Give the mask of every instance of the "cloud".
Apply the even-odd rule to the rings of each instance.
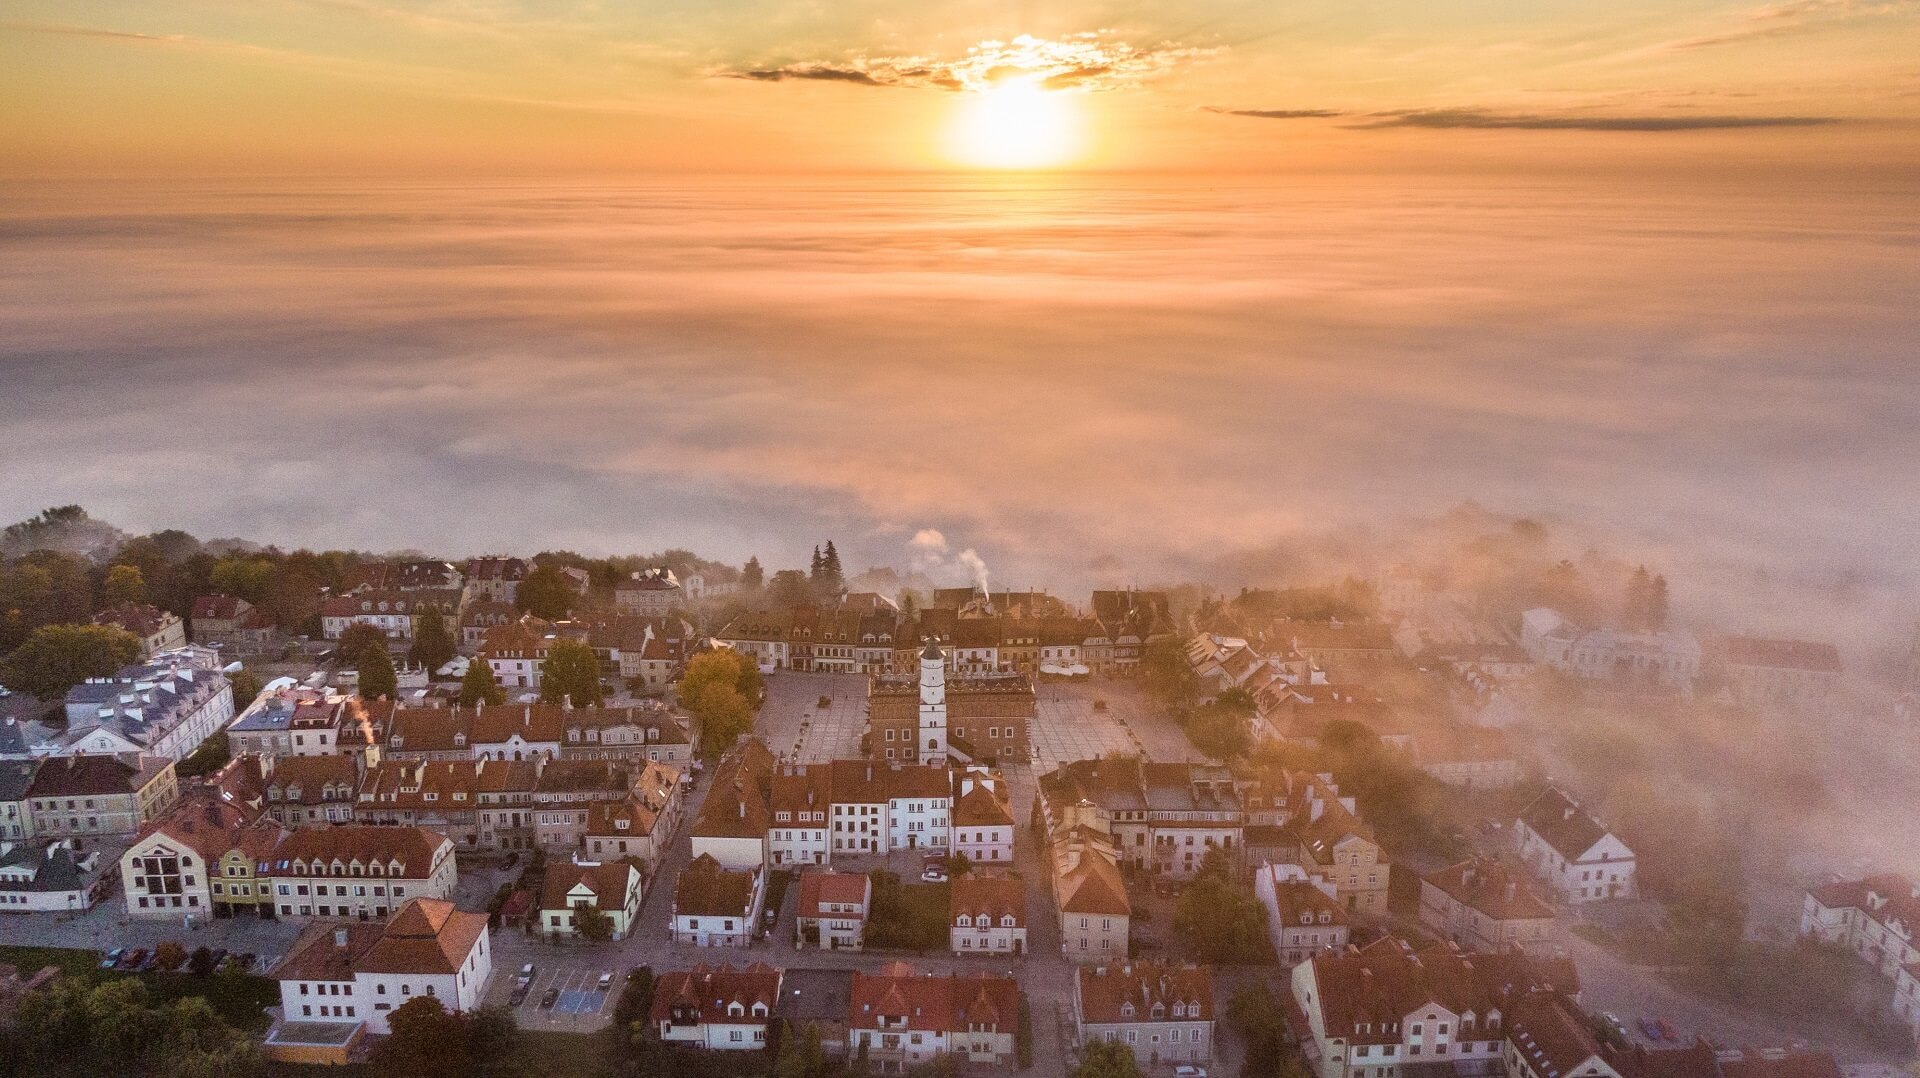
[[[1006,41],[988,40],[969,47],[964,56],[953,58],[908,55],[892,56],[857,55],[844,60],[807,60],[772,66],[724,68],[710,72],[711,76],[761,82],[796,80],[836,81],[862,86],[928,88],[947,91],[982,90],[1009,79],[1035,79],[1045,89],[1099,91],[1134,86],[1183,65],[1200,62],[1224,54],[1225,48],[1201,48],[1168,43],[1139,47],[1114,39],[1105,31],[1073,34],[1051,39],[1024,35]]]
[[[1720,47],[1758,40],[1791,36],[1824,29],[1845,20],[1911,12],[1918,6],[1913,0],[1789,0],[1749,10],[1739,22],[1726,30],[1662,43],[1654,47],[1652,51],[1673,51]]]
[[[172,34],[164,35],[60,24],[47,24],[10,21],[0,21],[0,29],[20,32],[161,44],[197,44],[196,40],[185,36]]]
[[[1458,129],[1568,130],[1618,132],[1665,132],[1702,130],[1816,126],[1841,122],[1835,117],[1703,115],[1681,116],[1609,116],[1574,114],[1517,114],[1470,108],[1389,111],[1371,114],[1378,119],[1349,126],[1363,130],[1399,128]]]
[[[1345,111],[1326,109],[1267,109],[1233,108],[1214,106],[1203,106],[1202,111],[1223,115],[1268,119],[1307,119],[1332,118],[1347,115]]]

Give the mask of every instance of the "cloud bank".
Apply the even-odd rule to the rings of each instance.
[[[964,55],[956,58],[857,55],[844,60],[802,60],[771,66],[724,68],[711,73],[716,76],[762,82],[825,81],[877,87],[928,88],[947,91],[982,90],[1006,79],[1031,78],[1047,89],[1098,91],[1137,85],[1178,67],[1219,56],[1225,49],[1191,47],[1168,43],[1136,47],[1102,32],[1085,32],[1052,39],[1023,35],[1007,41],[988,40],[969,47]]]
[[[1581,112],[1549,114],[1508,113],[1478,108],[1407,109],[1360,113],[1326,109],[1262,109],[1207,106],[1202,111],[1223,115],[1272,120],[1320,119],[1346,117],[1364,118],[1364,122],[1345,124],[1351,130],[1381,130],[1394,128],[1629,132],[1661,132],[1819,126],[1842,122],[1839,118],[1812,116],[1670,115],[1609,116]]]

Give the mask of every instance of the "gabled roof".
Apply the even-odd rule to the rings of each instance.
[[[105,609],[93,617],[94,624],[116,626],[141,637],[156,635],[171,624],[178,623],[180,619],[171,613],[150,604],[127,602]]]
[[[293,831],[274,853],[272,861],[263,867],[263,873],[269,875],[294,875],[293,863],[300,861],[331,865],[335,860],[345,864],[378,862],[384,865],[398,862],[408,878],[424,878],[432,869],[437,852],[452,845],[444,835],[418,827],[349,824],[320,828],[304,828]]]
[[[845,917],[863,917],[871,898],[871,879],[863,874],[846,874],[827,871],[805,871],[800,876],[796,912],[796,917],[815,918],[824,916]],[[829,904],[850,905],[856,907],[855,913],[835,912],[829,915],[827,908]]]
[[[769,1020],[779,999],[782,976],[780,971],[761,962],[739,969],[726,965],[712,967],[701,964],[689,970],[674,970],[661,974],[656,983],[648,1021],[656,1028],[674,1018],[676,1011],[690,1013],[700,1024],[715,1023],[741,1024]],[[762,1008],[766,1017],[757,1019],[753,1016],[756,1005]],[[729,1007],[738,1004],[742,1014],[729,1015]]]
[[[1576,861],[1610,833],[1608,829],[1596,818],[1556,787],[1549,786],[1520,814],[1520,820],[1569,861]]]
[[[451,901],[417,898],[409,900],[389,923],[309,924],[270,976],[278,980],[351,980],[355,973],[392,974],[452,974],[462,969],[487,927],[487,914],[458,911]]]
[[[680,873],[675,886],[673,909],[676,916],[729,916],[744,917],[750,914],[755,874],[749,871],[731,872],[723,869],[711,855],[702,854]]]
[[[1159,1021],[1211,1021],[1216,1017],[1211,967],[1142,962],[1077,969],[1077,981],[1082,1015],[1087,1023],[1125,1023]],[[1180,1003],[1185,1016],[1176,1020],[1171,1010],[1176,1002]],[[1152,1012],[1156,1003],[1165,1008],[1157,1019]],[[1193,1005],[1198,1004],[1198,1015],[1193,1013]],[[1131,1015],[1124,1009],[1131,1003]]]
[[[564,910],[576,905],[579,900],[574,891],[583,885],[592,894],[595,907],[603,912],[614,912],[624,910],[629,892],[640,887],[639,870],[629,861],[623,859],[603,863],[579,864],[570,862],[550,863],[543,883],[541,906],[542,910]]]
[[[1006,876],[992,875],[975,869],[954,878],[949,885],[949,923],[961,915],[976,917],[982,914],[989,915],[996,926],[1004,916],[1013,915],[1017,928],[1027,925],[1026,904],[1026,888],[1021,880]]]
[[[1831,643],[1735,636],[1724,639],[1720,644],[1724,661],[1732,665],[1787,669],[1836,674],[1843,670],[1837,648]]]
[[[1017,1026],[1019,989],[1011,978],[981,975],[920,976],[903,962],[892,962],[876,974],[855,971],[848,1020],[849,1028],[883,1028],[916,1031],[964,1031],[971,1025],[989,1026],[1005,1032]]]
[[[81,755],[51,758],[41,764],[26,795],[31,798],[126,795],[142,789],[172,765],[169,760],[153,757]]]
[[[970,790],[954,803],[952,814],[952,824],[956,827],[976,827],[1009,826],[1015,823],[1005,797],[982,782],[975,782]]]
[[[1541,989],[1576,994],[1579,984],[1570,959],[1534,959],[1516,951],[1497,954],[1466,954],[1450,943],[1417,950],[1399,937],[1387,936],[1366,947],[1335,954],[1322,953],[1311,959],[1324,1026],[1329,1036],[1346,1038],[1350,1043],[1371,1044],[1400,1043],[1401,1034],[1385,1032],[1388,1024],[1400,1022],[1419,1008],[1436,1004],[1456,1014],[1472,1013],[1484,1017],[1495,1009],[1504,1011],[1522,996]]]
[[[1527,880],[1494,859],[1475,858],[1429,874],[1422,879],[1456,900],[1496,921],[1552,919],[1554,910],[1533,892]]]
[[[1131,916],[1131,906],[1126,894],[1124,879],[1114,862],[1096,852],[1091,852],[1079,858],[1078,863],[1061,875],[1056,884],[1060,898],[1060,908],[1063,912]]]
[[[1536,1073],[1546,1078],[1569,1078],[1601,1053],[1601,1047],[1589,1028],[1587,1021],[1564,1000],[1550,993],[1537,993],[1523,997],[1513,1005],[1507,1015],[1507,1040]]]

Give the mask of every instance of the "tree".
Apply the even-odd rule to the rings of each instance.
[[[364,699],[370,700],[384,698],[391,699],[397,697],[397,676],[392,662],[384,646],[364,651],[361,655],[357,667],[359,678],[358,694]]]
[[[765,583],[764,570],[756,555],[749,558],[742,571],[741,588],[745,591],[754,591],[760,589]]]
[[[849,1069],[850,1078],[868,1078],[872,1073],[872,1067],[870,1057],[870,1044],[868,1038],[861,1038],[852,1063]]]
[[[472,658],[462,679],[459,700],[461,707],[472,707],[482,704],[496,705],[504,702],[506,694],[495,677],[489,664],[482,658],[477,656]]]
[[[188,972],[197,976],[209,976],[213,971],[213,957],[211,949],[203,945],[194,950],[188,960],[187,966]]]
[[[1150,641],[1142,651],[1139,666],[1139,673],[1148,692],[1162,705],[1177,711],[1191,707],[1198,691],[1198,680],[1181,645],[1172,637]]]
[[[699,721],[702,748],[711,756],[724,752],[742,734],[751,730],[754,710],[752,701],[758,698],[760,675],[753,659],[739,652],[722,648],[696,655],[689,663],[676,689],[680,702]],[[750,697],[742,689],[743,685],[755,695]]]
[[[1669,612],[1668,584],[1664,575],[1656,575],[1651,582],[1648,601],[1647,628],[1657,631],[1666,629]]]
[[[541,668],[541,699],[543,703],[558,704],[570,699],[574,707],[598,707],[603,700],[600,682],[599,660],[592,648],[584,642],[569,640],[556,641],[549,650]]]
[[[654,994],[655,977],[650,966],[641,966],[630,972],[613,1014],[613,1023],[616,1028],[626,1029],[636,1022],[645,1022],[650,1012]]]
[[[104,580],[102,597],[106,605],[110,607],[128,603],[142,603],[148,600],[147,585],[141,569],[133,565],[117,564],[110,567]]]
[[[4,685],[46,701],[60,700],[75,685],[93,677],[105,677],[140,659],[140,640],[120,628],[111,626],[59,624],[42,626],[28,635],[24,642],[9,655],[0,670],[4,670]]]
[[[515,603],[520,610],[546,620],[558,620],[566,617],[578,597],[571,579],[561,571],[562,566],[554,562],[547,562],[537,566],[521,581],[516,590]]]
[[[1625,588],[1621,611],[1621,621],[1625,628],[1632,630],[1643,630],[1649,627],[1651,604],[1652,582],[1651,576],[1645,566],[1641,565],[1634,569]]]
[[[235,710],[242,710],[254,701],[263,691],[263,686],[258,676],[247,670],[242,669],[229,675]]]
[[[388,1019],[391,1034],[374,1049],[369,1060],[372,1072],[385,1078],[465,1078],[473,1069],[464,1024],[458,1015],[448,1013],[438,998],[420,994],[390,1012]]]
[[[1073,1078],[1140,1078],[1141,1072],[1132,1051],[1126,1044],[1101,1040],[1091,1040],[1081,1049],[1081,1061],[1071,1073]]]
[[[154,950],[155,968],[168,971],[177,970],[187,959],[187,952],[178,942],[167,940],[157,945]]]
[[[840,559],[833,543],[830,539],[823,550],[816,548],[814,565],[810,580],[815,596],[822,602],[833,602],[845,591],[845,581]]]
[[[611,916],[594,906],[588,905],[576,905],[573,910],[574,928],[580,937],[591,942],[601,942],[612,938],[614,927]]]
[[[273,561],[262,557],[242,556],[222,559],[213,566],[209,583],[219,593],[234,595],[256,604],[263,602],[273,587],[277,569]]]
[[[346,627],[339,638],[336,647],[336,654],[343,663],[358,665],[365,653],[376,650],[384,654],[388,649],[388,639],[381,630],[371,625],[356,622]]]
[[[1223,692],[1212,701],[1193,711],[1187,720],[1186,729],[1189,741],[1202,752],[1221,760],[1229,760],[1245,755],[1252,747],[1251,723],[1255,713],[1255,701],[1244,690],[1236,688]]]
[[[808,577],[799,570],[785,569],[775,573],[770,582],[768,592],[775,606],[785,608],[802,606],[812,602],[814,593]]]
[[[409,661],[430,671],[437,670],[453,659],[457,653],[456,644],[440,611],[430,608],[416,620],[414,640],[409,652]]]
[[[1210,850],[1201,872],[1188,884],[1177,903],[1173,928],[1204,962],[1239,963],[1271,960],[1271,945],[1267,935],[1264,909],[1256,898],[1233,879],[1231,855],[1220,849]]]
[[[210,735],[189,755],[176,765],[176,777],[189,778],[213,773],[226,765],[231,759],[230,744],[226,730],[219,730]]]

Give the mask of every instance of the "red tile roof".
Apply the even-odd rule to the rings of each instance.
[[[1212,1021],[1215,1017],[1213,981],[1210,967],[1143,962],[1099,967],[1081,967],[1077,973],[1081,1015],[1087,1023],[1127,1023],[1157,1021]],[[1174,1003],[1182,1004],[1183,1018],[1173,1017]],[[1154,1017],[1152,1008],[1157,1004],[1164,1008],[1160,1016]],[[1131,1003],[1131,1015],[1123,1009]]]
[[[993,925],[999,925],[1003,917],[1010,914],[1015,918],[1016,927],[1024,927],[1027,923],[1026,906],[1026,889],[1023,881],[1011,877],[991,875],[975,870],[956,877],[950,882],[949,917],[950,923],[962,915],[977,917],[982,914],[990,915]]]
[[[1722,641],[1722,654],[1727,664],[1789,669],[1838,674],[1843,670],[1837,648],[1831,643],[1745,637],[1729,637]]]
[[[689,970],[676,970],[661,974],[656,983],[649,1019],[654,1027],[683,1015],[695,1017],[701,1024],[719,1022],[740,1024],[770,1018],[778,1000],[781,972],[762,962],[738,969],[726,964],[716,967],[697,965]],[[737,1017],[728,1014],[728,1006],[738,1003],[743,1013]],[[763,1018],[757,1020],[753,1015],[756,1004],[763,1008]]]
[[[796,917],[815,918],[826,916],[864,918],[871,896],[871,879],[865,875],[814,871],[806,871],[800,875]],[[853,913],[827,911],[828,905],[849,905],[855,908]]]
[[[974,976],[920,976],[904,963],[894,961],[876,975],[855,970],[852,985],[848,1023],[850,1028],[905,1029],[911,1031],[966,1031],[972,1024],[1010,1033],[1017,1026],[1019,990],[1014,979],[981,974]]]
[[[1527,880],[1498,862],[1489,859],[1475,858],[1429,874],[1422,879],[1456,900],[1497,921],[1529,919],[1552,919],[1554,910],[1534,893]]]

